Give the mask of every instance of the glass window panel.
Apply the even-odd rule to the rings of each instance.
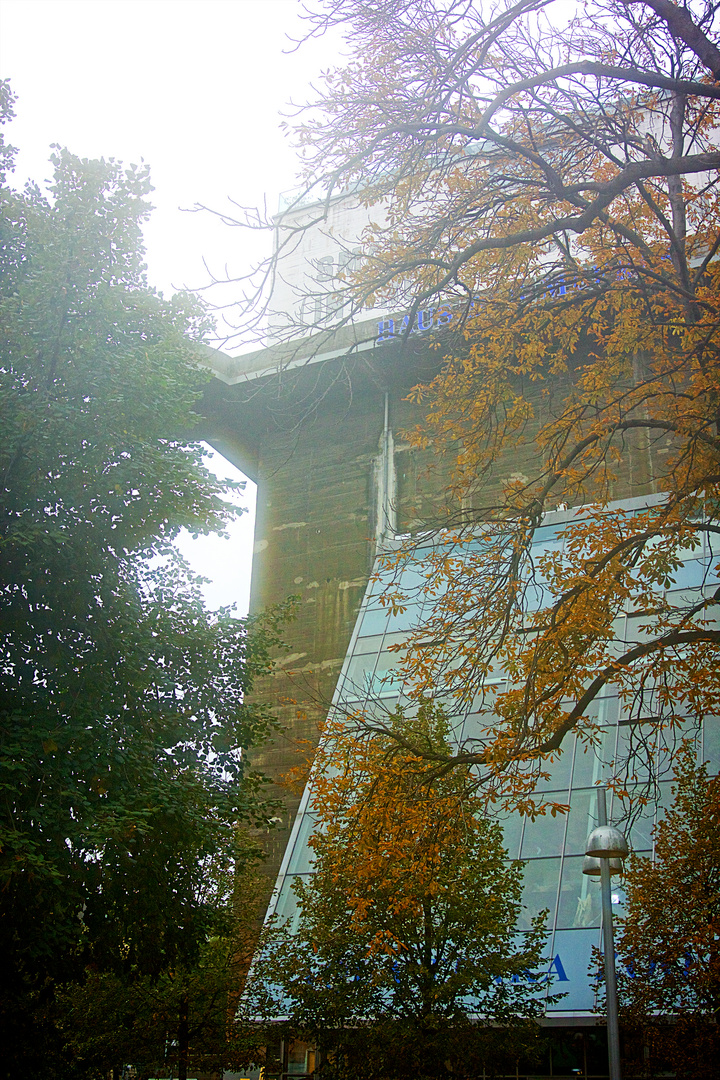
[[[487,726],[488,714],[481,714],[474,712],[466,715],[463,724],[461,736],[464,741],[476,739],[480,737]]]
[[[359,637],[356,641],[353,651],[354,656],[371,653],[377,653],[382,649],[384,638],[382,634],[377,634],[365,637]]]
[[[543,530],[544,535],[535,534],[534,542],[531,549],[530,560],[524,565],[524,576],[527,583],[524,596],[524,604],[525,610],[532,611],[551,602],[552,597],[547,587],[547,579],[540,566],[540,560],[547,554],[562,551],[563,542],[558,540],[554,532]]]
[[[446,710],[448,729],[448,738],[451,745],[455,747],[459,746],[463,738],[464,724],[464,713],[453,712],[456,704],[451,697],[444,698],[439,695],[435,700],[442,705]]]
[[[515,812],[512,816],[499,821],[501,827],[503,832],[503,845],[507,851],[509,859],[517,859],[519,855],[520,839],[523,822],[523,818],[521,814]]]
[[[613,692],[601,697],[596,698],[588,708],[587,714],[594,723],[605,726],[613,726],[618,722],[619,703],[617,694]]]
[[[607,767],[614,757],[616,736],[616,728],[612,725],[597,732],[597,741],[589,745],[586,740],[576,737],[576,743],[572,782],[573,790],[593,786],[609,771]],[[616,705],[616,699],[610,699]]]
[[[589,746],[583,742],[579,742],[576,748],[573,781],[573,791],[577,789],[595,785],[606,773],[607,760],[604,754],[603,747]],[[614,744],[614,737],[612,740],[605,735],[604,744]]]
[[[557,813],[554,817],[548,809],[545,815],[541,815],[534,820],[526,819],[522,845],[521,855],[523,859],[560,855],[563,849],[563,844],[567,814]]]
[[[656,770],[658,779],[667,780],[674,776],[673,764],[676,753],[682,741],[687,740],[694,742],[696,749],[698,761],[701,760],[702,748],[702,725],[693,717],[687,716],[672,725],[666,725],[658,731],[658,758]]]
[[[627,794],[627,798],[619,799],[614,795],[610,796],[609,807],[613,823],[625,833],[630,848],[635,851],[652,849],[652,831],[654,826],[657,800],[661,789],[664,785],[656,784],[640,783],[638,784],[626,784],[624,790]],[[642,800],[647,800],[644,806]]]
[[[549,590],[542,585],[539,580],[534,580],[526,585],[523,596],[522,608],[526,612],[533,612],[550,603],[551,597]]]
[[[409,600],[419,604],[424,599],[425,590],[430,582],[427,573],[430,568],[426,563],[424,570],[421,565],[415,564],[405,567],[401,572],[397,586],[400,591],[405,592]],[[433,596],[440,595],[441,590],[433,589]],[[444,593],[445,590],[445,580],[439,582]]]
[[[571,808],[568,818],[568,825],[565,843],[565,853],[571,855],[585,854],[587,837],[597,824],[597,792],[595,788],[577,791],[573,791],[571,801]]]
[[[703,551],[705,557],[720,557],[720,539],[717,534],[705,533],[703,536]]]
[[[703,567],[703,583],[710,591],[714,591],[720,581],[720,569],[718,565],[718,560],[720,553],[716,547],[713,557],[707,561]]]
[[[369,686],[377,661],[377,656],[373,654],[354,656],[347,665],[343,679],[343,688],[345,693],[349,692],[352,687],[357,691],[356,696],[362,696],[362,692]]]
[[[288,922],[293,933],[297,930],[299,919],[299,910],[297,897],[291,886],[297,877],[308,880],[308,875],[286,875],[281,888],[279,897],[274,912],[279,922],[284,923]]]
[[[576,856],[564,859],[563,866],[557,924],[558,928],[583,928],[600,926],[601,904],[600,890],[598,882],[582,873],[583,856]]]
[[[536,568],[536,573],[539,577],[538,561],[544,556],[549,553],[553,553],[562,551],[564,546],[564,541],[557,536],[557,530],[549,530],[542,535],[536,532],[531,549],[531,556]]]
[[[316,817],[309,811],[305,811],[301,820],[292,855],[288,864],[288,874],[307,873],[311,871],[314,861],[314,852],[309,848],[307,843],[310,836],[317,826]]]
[[[560,868],[560,859],[543,859],[531,860],[524,866],[522,908],[518,923],[518,929],[529,929],[532,918],[544,909],[548,909],[548,925],[552,926],[554,920]]]
[[[552,1012],[592,1011],[595,1004],[595,981],[587,976],[592,959],[592,949],[600,945],[599,932],[596,928],[579,929],[558,930],[555,935],[551,970],[555,977],[552,987],[553,992],[566,994],[564,998],[551,1007]],[[606,1067],[607,1061],[606,1055],[604,1059]]]
[[[383,648],[387,650],[390,645],[403,645],[407,640],[407,634],[403,632],[389,633],[389,632],[384,636]],[[392,654],[396,656],[401,656],[402,652],[396,652]]]
[[[677,569],[672,571],[670,577],[674,584],[675,588],[682,589],[702,585],[705,568],[702,561],[697,559],[692,559],[681,564]]]
[[[636,852],[647,850],[652,850],[655,815],[655,805],[651,803],[644,808],[644,812],[633,820],[632,825],[628,828],[627,823],[619,823],[618,827],[625,833],[630,849]]]
[[[396,693],[386,692],[362,703],[362,709],[363,713],[366,718],[375,718],[386,722],[396,707],[400,696]]]
[[[623,614],[615,618],[612,622],[612,631],[616,639],[620,642],[626,637],[626,629],[627,617]],[[616,654],[620,654],[623,650],[619,644],[614,650]]]
[[[314,1059],[315,1055],[314,1050],[308,1043],[299,1041],[294,1041],[290,1043],[288,1051],[288,1074],[293,1075],[306,1075],[312,1071],[311,1064],[314,1069]]]
[[[494,675],[486,681],[484,693],[474,698],[470,710],[466,715],[465,732],[465,738],[474,737],[486,727],[489,719],[494,716],[494,709],[498,694],[504,693],[507,689],[507,681],[500,675]]]
[[[385,673],[394,668],[396,668],[400,660],[399,654],[384,651],[379,654],[377,661],[376,670],[379,673]]]
[[[419,622],[421,607],[416,604],[410,604],[404,611],[400,611],[395,614],[389,614],[387,626],[388,632],[393,633],[402,630],[409,630]]]
[[[387,589],[393,581],[392,575],[386,572],[383,567],[378,567],[377,562],[373,570],[381,575],[377,578],[373,578],[369,583],[366,590],[366,594],[368,605],[379,606],[379,597],[384,594]]]
[[[369,683],[370,693],[380,696],[399,693],[400,687],[400,679],[394,670],[399,662],[397,654],[384,652],[378,657],[374,675]]]
[[[650,775],[648,765],[649,759],[654,758],[657,745],[657,726],[653,723],[632,722],[620,725],[617,744],[616,759],[625,769],[625,775],[629,781],[643,781],[648,779]]]
[[[561,523],[557,522],[552,524],[543,524],[534,531],[533,536],[533,549],[537,546],[541,546],[552,543],[557,541],[560,529],[566,527]]]
[[[717,773],[720,766],[720,718],[716,717],[706,717],[703,723],[702,755],[703,761],[709,762],[709,774],[714,775]]]
[[[337,701],[329,715],[329,719],[340,720],[344,719],[349,715],[356,713],[357,711],[365,708],[365,700],[353,696],[351,688],[347,686],[347,696],[339,687]]]
[[[382,699],[386,709],[388,708],[387,702],[389,698],[396,702],[402,687],[400,679],[396,675],[389,674],[382,677],[382,681],[378,676],[375,676],[375,681],[371,689],[371,695]]]
[[[646,684],[645,686],[641,687],[628,704],[631,708],[633,717],[641,718],[653,718],[661,714],[665,707],[658,695],[657,689],[650,684]]]
[[[547,780],[543,779],[538,782],[537,789],[543,791],[567,792],[569,787],[572,762],[572,742],[568,741],[564,748],[552,763],[546,761],[542,763],[543,770],[551,773]]]
[[[353,694],[352,689],[349,685],[343,685],[342,681],[339,681],[336,691],[337,697],[335,702],[329,711],[328,716],[329,721],[343,720],[347,715],[355,713],[362,706],[362,702]]]
[[[668,780],[657,785],[658,791],[658,803],[656,809],[656,818],[658,822],[662,820],[672,805],[674,800],[673,789],[674,784]]]
[[[703,594],[703,590],[696,588],[685,588],[687,589],[674,590],[667,593],[667,601],[670,606],[678,608],[695,605],[700,599]],[[704,591],[706,596],[711,594],[715,591],[715,587],[711,587]]]
[[[360,633],[364,636],[383,634],[387,626],[389,615],[389,610],[379,607],[370,607],[364,614],[360,630]]]
[[[638,615],[630,614],[626,617],[626,625],[624,631],[617,636],[628,646],[641,641],[646,641],[655,636],[647,617],[645,614]]]
[[[626,914],[627,904],[627,895],[621,878],[612,877],[611,882],[611,902],[613,919],[620,918]]]

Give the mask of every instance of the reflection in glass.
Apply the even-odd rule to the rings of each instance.
[[[627,895],[624,886],[619,882],[613,880],[611,888],[611,901],[613,916],[615,918],[621,917],[626,913],[627,899]]]
[[[397,706],[399,697],[397,692],[391,694],[391,688],[387,687],[384,691],[381,697],[371,698],[362,703],[362,712],[366,719],[378,719],[386,722]]]
[[[503,832],[503,844],[507,852],[510,859],[517,859],[519,855],[520,838],[523,822],[522,816],[518,813],[499,821]]]
[[[297,929],[299,920],[299,909],[296,895],[291,886],[297,877],[308,880],[309,875],[287,875],[283,882],[274,912],[280,923],[288,923],[293,934]]]
[[[314,1047],[309,1043],[298,1041],[292,1041],[289,1046],[288,1053],[288,1063],[287,1070],[289,1075],[297,1076],[308,1075],[314,1072],[315,1068],[316,1051]]]
[[[582,788],[596,785],[607,771],[607,767],[614,757],[615,753],[616,729],[614,720],[610,721],[608,717],[617,715],[617,698],[600,699],[597,705],[598,716],[593,718],[596,722],[606,725],[596,732],[596,740],[591,744],[584,740],[576,737],[576,742],[573,773],[573,788]]]
[[[648,796],[648,790],[643,784],[636,787],[628,785],[628,799],[622,801],[613,799],[613,819],[625,834],[632,851],[636,851],[652,849],[656,807],[651,793],[651,800],[644,808],[637,796]],[[659,792],[669,789],[670,784],[664,783],[656,786],[652,791]]]
[[[308,845],[308,840],[311,834],[316,829],[317,823],[313,814],[306,810],[302,817],[291,857],[288,864],[287,874],[306,873],[311,872],[314,861],[314,853]]]
[[[586,841],[589,834],[597,824],[597,791],[593,788],[579,791],[574,790],[572,794],[571,809],[568,818],[568,826],[565,841],[565,854],[584,854],[586,849]]]
[[[489,723],[493,723],[493,711],[496,695],[505,691],[506,685],[505,680],[498,680],[486,693],[484,703],[477,700],[473,703],[473,709],[465,714],[462,737],[465,742],[481,737],[486,731]]]
[[[523,908],[518,925],[518,929],[528,929],[532,918],[544,909],[548,909],[548,925],[552,926],[555,914],[560,866],[560,858],[555,859],[540,859],[528,861],[524,869]]]
[[[558,855],[562,852],[567,815],[563,813],[557,813],[554,817],[548,809],[545,815],[541,815],[534,820],[526,819],[522,845],[522,858],[526,859],[536,857]]]
[[[375,654],[355,655],[347,666],[342,679],[342,692],[344,697],[350,694],[358,699],[364,696],[372,682],[372,675],[375,669],[377,658]]]
[[[583,856],[565,858],[563,865],[557,924],[558,928],[583,928],[600,926],[600,894],[597,888],[593,889],[593,880],[582,873]]]
[[[631,722],[621,723],[618,733],[617,758],[618,762],[628,762],[625,773],[630,781],[646,781],[649,777],[648,761],[655,760],[657,744],[657,725],[652,722]]]
[[[540,792],[554,792],[567,793],[569,787],[573,753],[572,743],[568,740],[563,749],[552,763],[546,761],[542,763],[542,770],[550,774],[548,779],[539,779],[536,790]],[[558,801],[568,801],[560,798]]]

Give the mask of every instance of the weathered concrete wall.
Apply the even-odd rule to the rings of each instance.
[[[256,756],[255,763],[277,782],[303,759],[310,747],[315,746],[339,674],[376,553],[378,461],[382,454],[386,417],[394,431],[418,421],[420,411],[403,400],[411,386],[432,374],[438,357],[418,342],[403,351],[392,345],[270,371],[276,350],[266,350],[266,374],[257,375],[258,357],[223,362],[205,401],[207,439],[258,483],[251,603],[253,613],[297,595],[297,616],[283,633],[291,652],[280,660],[276,676],[257,688],[258,695],[275,705],[285,730]],[[274,880],[300,796],[281,785],[276,789],[286,807],[282,827],[269,834],[267,872]],[[422,469],[422,457],[415,456],[401,489],[405,503],[416,502],[415,491]],[[395,457],[400,472],[411,455],[400,447]],[[242,378],[243,364],[253,377]]]

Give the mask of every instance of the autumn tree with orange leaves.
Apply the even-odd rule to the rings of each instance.
[[[632,858],[627,874],[628,909],[622,925],[617,949],[621,958],[619,986],[623,1020],[628,1033],[627,1049],[638,1043],[635,1063],[629,1060],[626,1071],[628,1076],[653,1076],[664,1070],[682,1078],[720,1077],[718,1014],[720,1002],[720,776],[710,776],[706,767],[696,763],[694,746],[686,745],[679,756],[673,803],[656,828],[655,858]]]
[[[365,231],[362,266],[335,282],[343,313],[333,327],[381,304],[408,316],[394,322],[398,342],[439,311],[453,312],[452,322],[432,331],[441,369],[434,381],[413,391],[426,419],[405,436],[417,450],[429,449],[453,462],[445,515],[418,528],[436,530],[434,548],[422,561],[419,593],[433,601],[432,612],[400,652],[400,668],[418,702],[442,693],[449,709],[485,708],[487,720],[470,742],[443,753],[414,748],[438,765],[473,766],[486,791],[528,806],[538,774],[563,752],[572,733],[589,745],[598,737],[592,707],[599,694],[616,693],[629,720],[644,721],[645,747],[718,711],[720,700],[719,553],[720,539],[720,203],[718,199],[720,68],[716,6],[705,0],[595,0],[574,10],[550,0],[484,3],[467,0],[316,0],[308,14],[311,37],[335,26],[345,34],[350,56],[344,68],[328,73],[321,100],[300,130],[308,193],[324,197],[305,225],[279,229],[280,249],[297,241],[296,227],[316,227],[334,199],[349,191],[376,210],[379,224]],[[417,559],[413,538],[385,557],[386,603],[400,608],[413,598],[392,585],[392,574]],[[637,773],[636,761],[615,761],[616,788],[626,792]],[[552,543],[537,560],[532,543],[551,519],[559,521]],[[694,588],[681,589],[691,559]],[[546,515],[567,507],[572,512],[560,520]],[[493,689],[500,674],[508,679],[502,693]]]
[[[285,1017],[289,1032],[319,1045],[322,1074],[333,1077],[476,1076],[485,1068],[489,1077],[501,1061],[514,1070],[517,1060],[536,1057],[542,1041],[534,1017],[541,1014],[548,988],[544,913],[535,918],[528,933],[516,934],[522,888],[522,867],[507,861],[499,826],[482,817],[480,800],[467,796],[462,770],[438,779],[424,758],[403,750],[390,738],[359,739],[341,722],[329,726],[313,770],[311,807],[320,824],[310,841],[314,856],[314,874],[295,887],[299,911],[295,925],[270,925],[256,955],[241,1013],[253,1023]],[[446,721],[439,710],[426,706],[412,722],[397,713],[392,721],[397,736],[413,738],[432,751],[448,751]]]

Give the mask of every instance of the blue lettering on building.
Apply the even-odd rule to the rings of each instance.
[[[592,287],[593,282],[599,284],[608,281],[607,271],[590,268],[584,276],[568,282],[562,275],[543,288],[541,284],[531,284],[529,291],[521,291],[517,297],[520,302],[541,301],[548,298],[555,299],[565,296],[572,292],[579,292]],[[450,324],[453,316],[450,308],[444,307],[436,311],[433,309],[424,309],[418,312],[409,331],[410,335],[425,333],[432,328]],[[408,335],[409,315],[379,320],[377,343],[382,343]],[[634,271],[628,267],[614,270],[615,281],[625,280],[636,276]],[[670,259],[669,255],[663,255],[661,259]],[[477,306],[473,300],[469,308]]]
[[[517,974],[513,975],[510,981],[517,984],[523,980],[533,983],[538,982],[552,982],[554,978],[558,982],[570,982],[558,952],[553,959],[547,972],[539,975],[529,970],[524,971],[521,976]],[[496,976],[494,982],[498,985],[502,985],[504,980],[501,976]]]
[[[438,310],[432,308],[419,311],[410,327],[409,315],[401,316],[394,318],[389,317],[378,321],[378,330],[377,343],[382,343],[409,335],[426,333],[435,326],[448,325],[452,319],[452,312],[445,307]]]
[[[558,982],[568,982],[569,980],[562,963],[559,952],[555,956],[550,966],[548,974],[555,977]]]

